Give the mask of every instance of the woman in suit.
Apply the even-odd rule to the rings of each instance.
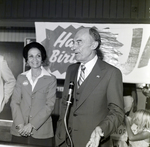
[[[21,143],[32,145],[52,146],[53,128],[51,114],[53,110],[55,102],[56,96],[56,79],[53,75],[46,71],[42,65],[43,63],[46,59],[46,52],[44,47],[40,44],[36,42],[32,42],[32,43],[26,45],[23,50],[23,58],[24,56],[26,62],[30,67],[31,69],[25,72],[24,72],[18,76],[17,81],[12,97],[11,103],[11,107],[13,119],[13,124],[11,128],[12,140],[12,142]]]

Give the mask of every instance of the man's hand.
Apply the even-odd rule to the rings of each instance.
[[[104,137],[104,133],[103,133],[101,128],[98,126],[98,128],[97,126],[93,132],[92,133],[89,141],[86,146],[87,147],[98,147],[99,145],[100,140],[103,135]]]

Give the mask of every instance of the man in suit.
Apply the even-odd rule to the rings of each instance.
[[[114,132],[123,121],[124,116],[123,91],[122,75],[119,69],[112,66],[101,60],[101,57],[98,57],[98,53],[101,42],[100,36],[98,32],[95,28],[83,28],[76,33],[73,42],[74,42],[73,47],[75,57],[78,62],[69,66],[67,70],[61,106],[61,112],[60,117],[58,121],[56,133],[56,146],[65,147],[70,143],[75,147],[85,147],[86,145],[89,147],[97,147],[100,143],[101,147],[110,147],[109,138],[110,134]],[[64,122],[64,116],[66,111],[67,103],[66,103],[68,95],[69,84],[72,80],[74,82],[73,103],[69,109],[69,113],[67,118],[68,132],[71,134],[67,136],[66,134]],[[84,80],[81,85],[79,81],[83,78],[80,73],[82,64],[85,66],[84,73]],[[71,139],[68,139],[68,136],[70,136]]]
[[[4,57],[0,55],[0,111],[1,113],[5,105],[9,100],[10,96],[11,97],[16,81],[13,74],[12,73],[10,69],[7,64],[6,60],[4,60]]]

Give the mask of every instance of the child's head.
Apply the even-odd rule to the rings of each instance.
[[[150,111],[146,110],[144,110],[140,109],[142,110],[137,110],[135,113],[133,119],[132,117],[133,124],[134,122],[137,126],[138,125],[139,130],[140,129],[145,129],[143,128],[150,129]]]

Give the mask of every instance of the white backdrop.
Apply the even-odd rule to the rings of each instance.
[[[73,51],[71,49],[72,44],[72,40],[76,32],[82,27],[97,27],[101,36],[102,44],[100,48],[104,54],[104,60],[120,69],[123,75],[123,82],[128,83],[150,83],[150,64],[149,60],[150,56],[150,24],[106,24],[74,23],[68,22],[64,23],[56,22],[57,23],[45,22],[35,22],[36,32],[36,40],[44,45],[47,51],[50,63],[49,67],[52,73],[59,79],[64,79],[68,65],[75,62]]]

